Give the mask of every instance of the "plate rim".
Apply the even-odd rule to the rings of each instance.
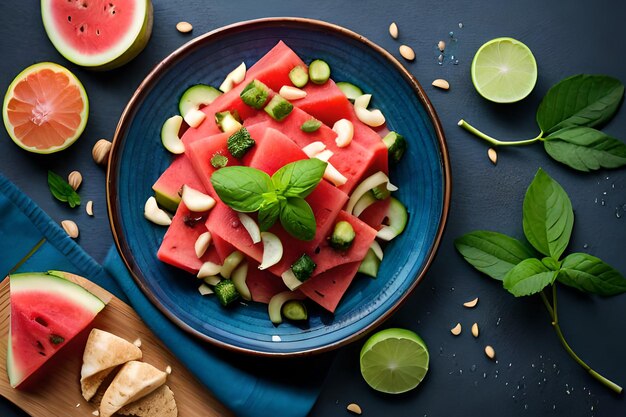
[[[310,18],[292,17],[269,17],[242,21],[220,27],[199,36],[180,46],[153,67],[134,92],[122,112],[116,127],[108,160],[106,176],[106,200],[110,227],[115,245],[129,273],[142,292],[159,311],[180,328],[193,336],[230,351],[244,353],[255,356],[274,357],[298,357],[327,352],[356,341],[381,325],[403,305],[427,273],[439,248],[447,222],[450,208],[452,183],[449,153],[442,125],[434,107],[417,79],[389,52],[364,36],[337,24]],[[205,334],[193,328],[175,315],[160,302],[139,276],[129,255],[130,249],[121,229],[121,217],[112,199],[115,194],[117,174],[112,168],[112,163],[118,156],[121,139],[127,132],[132,121],[134,109],[144,98],[151,86],[158,81],[161,72],[175,64],[179,56],[187,53],[208,39],[225,35],[232,32],[258,27],[270,27],[281,23],[323,29],[353,38],[378,53],[392,65],[409,84],[423,106],[433,126],[439,147],[442,171],[443,201],[436,235],[421,269],[409,287],[392,306],[374,321],[355,332],[338,340],[321,346],[288,352],[275,352],[252,349],[228,343]]]

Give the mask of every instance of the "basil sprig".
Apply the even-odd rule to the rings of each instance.
[[[286,231],[297,239],[309,241],[314,238],[316,230],[316,222],[312,209],[304,199],[312,192],[322,179],[327,163],[315,158],[292,162],[284,166],[277,171],[270,177],[267,173],[251,167],[239,166],[221,168],[213,173],[211,177],[212,184],[219,197],[226,205],[239,212],[258,212],[259,227],[263,231],[269,230],[278,219]]]
[[[539,141],[543,142],[545,151],[554,159],[574,169],[585,172],[602,168],[616,168],[626,165],[626,144],[594,128],[607,122],[613,117],[618,108],[624,93],[624,85],[618,80],[609,76],[580,74],[562,80],[548,91],[539,106],[536,118],[541,131],[537,137],[520,141],[500,141],[484,134],[463,120],[458,125],[496,146],[517,146],[529,144]]]
[[[574,354],[566,343],[558,322],[556,291],[557,282],[584,292],[604,296],[611,296],[626,292],[626,278],[613,268],[595,256],[584,253],[573,253],[562,258],[570,240],[574,221],[574,215],[570,199],[564,189],[543,170],[539,169],[526,193],[523,204],[523,229],[525,237],[532,247],[516,239],[497,232],[485,231],[475,231],[455,239],[455,247],[468,263],[481,272],[502,282],[503,287],[516,297],[539,294],[547,308],[558,336],[571,355],[595,378],[614,391],[621,392],[622,388],[594,371]],[[549,286],[552,293],[551,303],[545,292]]]
[[[49,188],[52,195],[58,200],[62,202],[66,202],[71,208],[78,206],[81,202],[80,196],[76,192],[69,184],[69,183],[60,176],[49,169],[47,179]]]

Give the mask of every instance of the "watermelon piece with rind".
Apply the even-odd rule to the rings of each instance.
[[[190,160],[184,155],[180,155],[175,158],[170,165],[161,175],[154,184],[152,188],[155,193],[155,197],[159,205],[163,208],[171,212],[176,212],[181,199],[181,188],[185,184],[206,194],[204,185],[194,170]]]
[[[104,302],[81,286],[59,276],[46,273],[18,273],[10,276],[10,293],[11,311],[9,337],[7,356],[7,372],[12,387],[18,387],[39,369],[73,338],[89,325],[100,311],[106,306]]]

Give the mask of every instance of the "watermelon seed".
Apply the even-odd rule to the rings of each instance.
[[[34,320],[41,325],[45,327],[48,327],[48,323],[41,317],[35,317],[35,319]]]
[[[96,31],[96,35],[99,36],[100,35],[100,31],[98,28]]]
[[[42,351],[44,350],[43,344],[39,341],[36,342],[36,347]]]
[[[67,18],[70,23],[72,21],[72,17],[70,16],[67,17]]]
[[[192,228],[198,224],[198,223],[203,222],[206,220],[206,215],[193,216],[188,215],[184,216],[183,221],[185,225]]]
[[[43,356],[47,356],[46,355],[44,352],[40,351],[38,353]]]

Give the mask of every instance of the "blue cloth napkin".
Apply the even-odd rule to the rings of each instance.
[[[124,301],[129,302],[150,328],[164,343],[218,399],[238,416],[245,417],[273,416],[280,417],[305,417],[315,402],[333,355],[318,356],[314,358],[281,360],[243,356],[220,350],[189,335],[176,326],[154,307],[132,279],[115,248],[109,251],[103,268],[85,252],[51,219],[31,200],[0,174],[0,273],[3,277],[11,271],[45,271],[50,269],[63,270],[83,276],[105,288]]]

